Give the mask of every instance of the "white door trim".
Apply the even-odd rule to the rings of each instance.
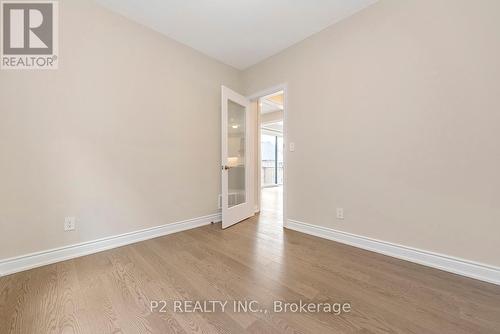
[[[287,196],[288,180],[287,176],[289,147],[288,122],[289,105],[288,102],[288,83],[282,83],[257,92],[248,96],[247,99],[250,101],[255,101],[262,97],[281,91],[283,91],[284,96],[283,109],[283,141],[284,145],[283,156],[283,166],[284,164],[283,173],[283,226],[284,226],[288,216],[287,211]],[[254,181],[259,183],[259,188],[260,190],[260,174],[261,162],[259,157],[257,160],[258,175],[258,179]],[[257,211],[260,211],[260,191],[259,191],[258,200],[255,206]],[[258,130],[260,128],[260,115],[258,115],[256,125]],[[258,133],[259,147],[260,145],[260,131],[253,131]],[[259,109],[258,108],[260,114],[260,107]]]

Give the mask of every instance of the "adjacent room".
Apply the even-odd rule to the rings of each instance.
[[[500,0],[395,0],[221,1],[199,0],[1,0],[0,13],[0,334],[215,333],[343,333],[500,334]]]
[[[260,172],[260,207],[261,213],[270,213],[275,217],[274,222],[278,224],[282,225],[283,213],[283,196],[284,174],[284,92],[281,90],[277,92],[263,97],[259,98],[260,120],[260,157],[258,169]]]

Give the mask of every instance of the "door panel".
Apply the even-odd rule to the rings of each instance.
[[[253,215],[253,181],[252,150],[251,122],[249,102],[245,97],[225,87],[222,87],[222,203],[222,227],[225,228],[230,226]]]

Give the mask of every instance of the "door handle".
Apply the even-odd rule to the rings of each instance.
[[[229,170],[231,168],[229,166],[225,165],[221,167],[223,168],[221,169],[225,170]]]

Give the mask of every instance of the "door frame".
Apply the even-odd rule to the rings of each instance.
[[[288,124],[288,113],[289,109],[288,98],[288,83],[282,83],[259,91],[246,97],[251,103],[256,102],[262,97],[282,91],[284,96],[283,101],[283,141],[284,145],[283,156],[283,220],[282,224],[285,228],[288,216],[287,211],[287,197],[288,179],[287,174],[289,147]],[[261,192],[261,158],[260,145],[261,137],[260,124],[261,120],[260,109],[259,105],[257,109],[256,121],[254,124],[256,127],[254,134],[256,133],[257,143],[257,149],[255,153],[255,159],[257,162],[257,179],[254,184],[258,184],[258,192],[257,190],[258,197],[255,206],[255,212],[260,212]]]

